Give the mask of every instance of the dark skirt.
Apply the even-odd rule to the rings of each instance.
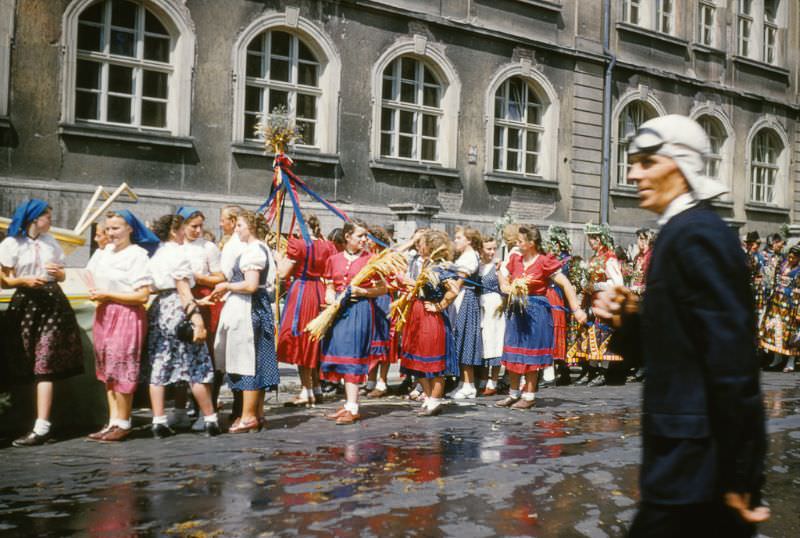
[[[260,287],[257,292],[252,295],[251,302],[251,318],[253,326],[255,353],[255,376],[227,373],[227,382],[231,390],[238,391],[251,391],[268,389],[279,385],[279,374],[276,357],[274,318],[271,305],[272,299],[270,294]]]
[[[12,297],[5,316],[3,345],[10,383],[59,380],[83,373],[83,357],[80,330],[75,314],[58,283],[49,283],[39,288],[18,288]]]
[[[371,300],[363,299],[354,302],[346,302],[342,307],[337,317],[322,344],[321,375],[322,379],[335,382],[342,380],[353,383],[362,383],[366,381],[369,367],[372,339],[373,309]]]
[[[528,296],[528,301],[524,312],[510,311],[507,317],[502,362],[508,371],[519,374],[540,370],[553,364],[553,323],[550,305],[547,299],[543,296]]]
[[[463,297],[453,322],[453,333],[456,356],[460,365],[471,366],[480,366],[484,365],[483,356],[483,347],[481,325],[481,319],[482,313],[479,298],[474,288],[466,286],[463,289]],[[459,375],[459,371],[448,370],[448,374]]]

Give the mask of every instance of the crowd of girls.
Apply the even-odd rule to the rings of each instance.
[[[546,243],[536,226],[509,225],[503,230],[501,243],[468,227],[457,227],[452,237],[440,230],[420,229],[406,243],[394,244],[384,229],[351,220],[325,238],[315,217],[307,218],[308,234],[270,239],[263,216],[229,205],[220,212],[221,242],[208,240],[205,214],[189,206],[154,220],[148,228],[128,209],[110,213],[99,223],[95,239],[98,245],[83,273],[95,308],[93,335],[96,378],[105,385],[109,422],[88,438],[112,443],[130,436],[133,401],[137,387],[146,387],[152,412],[151,434],[157,439],[172,435],[185,417],[189,394],[199,415],[191,429],[213,436],[222,433],[217,413],[220,387],[224,382],[233,394],[233,421],[226,431],[236,434],[264,429],[264,393],[279,384],[278,362],[296,366],[302,387],[288,405],[311,406],[323,399],[323,385],[342,389],[345,404],[326,417],[344,426],[361,420],[360,399],[386,397],[388,368],[396,363],[405,380],[398,389],[420,404],[419,416],[438,416],[447,393],[456,400],[501,394],[494,406],[523,410],[533,407],[541,373],[550,369],[557,384],[571,383],[570,367],[581,367],[577,383],[604,384],[619,359],[607,350],[613,332],[587,313],[593,294],[609,286],[625,284],[642,293],[653,234],[640,229],[638,253],[629,267],[603,227],[588,225],[585,231],[593,255],[585,262],[573,256],[567,232],[551,227]],[[65,279],[64,254],[49,232],[52,208],[39,199],[20,204],[0,248],[3,287],[15,289],[2,328],[6,348],[1,361],[4,380],[36,382],[36,419],[30,432],[13,442],[17,446],[39,445],[49,440],[54,381],[83,373],[81,341],[76,317],[58,283]],[[800,250],[793,248],[779,267],[772,285],[782,293],[766,304],[762,321],[762,347],[792,356],[797,348],[797,281]],[[407,269],[388,276],[353,279],[386,247],[404,255]],[[334,301],[342,305],[321,340],[313,337],[305,328]],[[168,388],[177,409],[167,414]]]

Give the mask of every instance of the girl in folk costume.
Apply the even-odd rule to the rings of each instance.
[[[214,436],[219,434],[219,426],[212,402],[212,383],[214,375],[212,361],[205,342],[206,331],[203,319],[191,293],[194,281],[191,265],[182,246],[184,239],[183,218],[178,215],[165,215],[153,223],[152,230],[162,242],[147,265],[152,290],[157,296],[147,311],[149,320],[147,340],[148,370],[147,375],[150,385],[150,396],[153,413],[152,433],[155,438],[163,438],[175,433],[168,425],[164,407],[166,386],[182,382],[190,383],[193,394],[204,417],[205,435]],[[184,340],[178,329],[184,319],[190,319],[193,329],[190,341]]]
[[[414,376],[422,385],[426,397],[419,414],[423,416],[433,416],[441,413],[441,404],[444,393],[444,374],[449,364],[456,361],[452,331],[446,311],[458,294],[457,281],[460,275],[449,269],[445,269],[441,263],[452,259],[452,247],[446,233],[439,231],[431,230],[426,232],[418,243],[419,252],[426,264],[416,282],[411,282],[412,292],[417,291],[409,309],[404,313],[406,320],[401,332],[400,356],[401,372],[408,376]]]
[[[503,300],[500,290],[495,257],[497,252],[497,241],[492,237],[487,236],[482,238],[481,262],[480,273],[482,288],[480,296],[480,301],[482,313],[481,324],[483,351],[483,378],[481,382],[484,386],[478,388],[483,396],[491,396],[496,394],[503,347],[505,327],[505,318],[501,310]]]
[[[387,287],[379,282],[368,286],[351,286],[350,282],[369,261],[371,255],[365,249],[367,238],[367,226],[359,220],[345,223],[343,230],[345,249],[328,259],[324,276],[326,280],[326,304],[332,304],[339,294],[346,293],[340,312],[322,342],[321,378],[333,382],[345,381],[346,404],[329,418],[335,420],[337,425],[349,425],[360,419],[358,401],[360,384],[366,381],[372,349],[373,305],[372,299],[387,293]]]
[[[397,360],[396,342],[394,324],[389,318],[392,297],[389,292],[374,299],[373,338],[371,348],[370,368],[364,394],[369,398],[381,398],[386,396],[388,391],[387,381],[390,365]],[[370,230],[371,235],[381,244],[369,239],[372,253],[379,253],[385,249],[391,241],[385,229],[379,226],[372,226]]]
[[[641,296],[644,293],[646,284],[646,276],[649,266],[652,250],[652,246],[654,238],[654,233],[645,227],[636,231],[638,252],[634,258],[633,263],[632,273],[630,281],[630,290]]]
[[[460,291],[451,308],[450,314],[453,321],[453,333],[455,344],[455,352],[459,362],[461,385],[451,394],[454,399],[473,398],[477,396],[474,368],[483,366],[483,345],[480,327],[481,321],[481,312],[479,296],[480,264],[480,253],[482,246],[482,240],[479,232],[471,228],[457,227],[454,237],[453,244],[456,252],[459,256],[454,263],[454,269],[464,280],[459,281]],[[458,371],[448,371],[449,375],[458,374]]]
[[[796,244],[790,250],[784,261],[778,265],[772,287],[773,291],[761,324],[759,337],[761,348],[788,357],[784,372],[791,372],[795,370],[795,358],[800,355],[800,244]]]
[[[508,397],[498,402],[497,406],[524,410],[534,406],[538,370],[548,367],[553,363],[553,323],[550,304],[546,296],[550,281],[561,287],[577,321],[583,323],[586,319],[586,313],[579,307],[575,291],[566,276],[560,271],[561,263],[552,255],[543,253],[540,233],[536,227],[521,226],[519,230],[519,241],[520,255],[511,257],[507,266],[508,276],[503,273],[499,276],[501,290],[510,296],[508,309],[502,362],[509,373],[510,391]],[[525,377],[525,386],[521,395],[517,389],[520,385],[520,375]]]
[[[232,391],[242,393],[243,406],[241,416],[229,429],[229,433],[243,433],[261,430],[264,424],[264,407],[265,389],[279,385],[279,378],[275,346],[275,331],[272,304],[275,299],[270,283],[274,282],[275,272],[268,247],[257,238],[265,236],[267,231],[266,223],[262,216],[245,210],[239,215],[235,230],[244,247],[234,264],[230,280],[217,284],[212,295],[215,299],[225,296],[225,303],[221,315],[215,345],[215,354],[225,365],[228,384]]]
[[[556,385],[567,385],[571,383],[570,373],[566,361],[568,322],[568,313],[564,293],[561,287],[551,280],[547,288],[546,297],[550,303],[554,329],[553,340],[553,357],[557,376]],[[570,270],[572,257],[571,252],[571,241],[565,228],[558,226],[552,226],[548,231],[548,240],[547,251],[561,263],[560,272],[569,280]]]
[[[589,323],[581,327],[576,343],[569,349],[567,359],[570,364],[582,363],[584,370],[576,383],[600,386],[606,384],[606,376],[603,370],[608,368],[608,362],[622,362],[622,356],[607,351],[613,331],[610,326],[591,318]],[[591,305],[597,293],[610,287],[623,285],[623,278],[620,265],[613,252],[614,244],[606,225],[586,224],[585,231],[590,246],[594,253],[589,262],[585,289],[583,291],[583,305],[587,308]]]
[[[108,214],[104,226],[108,240],[107,248],[95,251],[86,268],[92,278],[92,286],[88,296],[97,304],[92,332],[94,345],[96,377],[105,384],[109,410],[109,420],[106,426],[99,431],[89,435],[89,439],[107,441],[122,441],[130,434],[133,396],[139,381],[142,353],[146,341],[147,315],[144,305],[149,301],[150,281],[147,269],[149,254],[158,247],[159,239],[128,209]]]
[[[79,327],[74,312],[58,283],[65,280],[64,254],[60,246],[48,232],[51,226],[51,208],[43,200],[33,199],[22,203],[16,209],[8,229],[8,235],[0,244],[1,287],[15,289],[5,316],[3,340],[11,382],[36,381],[36,420],[32,432],[12,442],[14,446],[34,446],[44,444],[50,437],[50,414],[53,397],[53,381],[83,373],[83,361]]]
[[[319,315],[325,296],[325,286],[321,280],[329,257],[337,252],[333,244],[325,239],[321,232],[319,222],[316,216],[311,216],[306,220],[313,239],[308,246],[301,237],[291,237],[288,242],[285,256],[276,255],[279,279],[293,278],[287,294],[286,302],[281,315],[277,352],[279,361],[297,365],[302,387],[300,395],[290,402],[294,405],[311,405],[323,396],[319,387],[320,343],[304,331],[307,323]]]

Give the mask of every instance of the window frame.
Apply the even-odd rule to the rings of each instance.
[[[787,27],[787,3],[783,0],[737,0],[735,7],[736,25],[736,54],[741,57],[776,66],[781,66],[785,63],[783,46]],[[767,10],[770,5],[773,9]]]
[[[533,177],[540,176],[542,145],[545,129],[542,119],[549,105],[535,89],[531,80],[516,76],[512,76],[504,80],[495,93],[495,109],[492,114],[492,152],[487,156],[491,161],[491,170],[495,173],[510,173]],[[498,117],[496,112],[498,93],[503,90],[502,98],[505,117],[511,101],[510,95],[511,83],[516,78],[523,84],[524,92],[521,103],[521,108],[524,112],[522,119],[518,121],[502,117]],[[500,167],[495,156],[499,148],[502,156],[507,157],[508,153],[517,153],[518,165],[516,170],[510,170],[502,158],[504,167]],[[528,122],[531,92],[538,98],[535,106],[539,111],[539,123],[533,124]],[[515,129],[521,132],[518,149],[510,150],[508,142],[509,129]],[[535,151],[530,151],[527,147],[527,139],[530,132],[536,133],[537,142]],[[528,159],[531,154],[535,154],[536,164],[532,172],[528,171]],[[495,132],[498,127],[503,129],[503,143],[498,145]]]
[[[736,157],[736,137],[732,122],[724,111],[719,105],[707,102],[693,108],[689,115],[703,127],[703,119],[707,118],[714,123],[724,136],[724,140],[720,148],[718,155],[719,169],[716,177],[729,191],[718,198],[724,202],[731,202],[734,178],[734,161]]]
[[[748,169],[749,178],[748,201],[753,203],[778,206],[783,204],[780,187],[781,171],[781,158],[786,149],[785,143],[774,129],[767,127],[762,127],[755,132],[749,144],[748,153],[749,164]],[[755,155],[761,142],[766,144],[766,151],[775,151],[775,162],[757,161]],[[756,196],[755,192],[759,185],[763,196]],[[768,191],[772,196],[767,196]],[[773,148],[772,143],[776,143]]]
[[[188,8],[177,0],[137,0],[133,2],[154,14],[171,36],[171,59],[172,72],[170,76],[166,112],[166,127],[162,128],[114,122],[85,120],[76,118],[76,108],[79,19],[83,12],[98,0],[73,0],[65,9],[62,19],[62,51],[64,56],[61,67],[62,93],[61,124],[71,126],[101,126],[107,128],[132,132],[166,134],[178,137],[188,137],[191,131],[192,83],[194,64],[195,42],[194,28]],[[114,56],[109,63],[119,63],[120,58]],[[160,63],[156,67],[163,67]]]
[[[620,158],[620,139],[619,126],[621,116],[628,106],[635,102],[640,102],[651,109],[654,114],[652,117],[659,117],[667,114],[665,109],[650,89],[643,86],[636,89],[631,89],[621,96],[615,105],[612,114],[611,150],[610,175],[613,179],[612,187],[624,192],[635,189],[635,185],[627,181],[627,143],[623,161]],[[623,181],[620,181],[620,173],[623,163],[625,172]]]
[[[663,34],[673,36],[677,36],[676,21],[676,4],[677,0],[621,0],[621,18],[623,22]]]

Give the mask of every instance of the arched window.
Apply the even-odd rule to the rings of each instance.
[[[697,118],[697,121],[705,131],[710,141],[710,152],[706,159],[705,168],[705,175],[718,180],[722,179],[721,175],[723,159],[723,151],[727,138],[727,134],[719,120],[709,115],[704,115]]]
[[[444,112],[441,106],[443,87],[437,76],[423,61],[410,56],[395,58],[384,70],[382,75],[380,156],[430,162],[439,162],[439,150],[440,122]]]
[[[63,40],[66,60],[63,67],[65,95],[62,114],[65,122],[103,124],[147,130],[164,131],[179,135],[188,135],[191,104],[191,76],[194,51],[194,40],[187,8],[173,0],[132,1],[128,0],[74,0],[65,11]]]
[[[627,179],[627,175],[629,167],[628,160],[628,150],[631,137],[635,134],[640,126],[648,120],[659,116],[658,112],[650,103],[640,100],[634,100],[626,105],[618,116],[616,141],[617,149],[616,153],[617,163],[617,184],[624,186],[630,186],[635,184]]]
[[[505,81],[496,91],[494,101],[493,155],[492,168],[496,171],[540,175],[540,163],[541,139],[544,131],[543,118],[548,103],[539,95],[531,82],[519,76],[515,76]]]
[[[769,204],[781,204],[781,199],[779,188],[780,162],[784,146],[779,136],[771,129],[765,128],[758,131],[751,141],[750,156],[750,199],[754,202]]]
[[[255,126],[259,119],[259,115],[269,114],[278,109],[286,110],[295,120],[302,133],[301,145],[317,146],[318,103],[321,92],[319,85],[320,63],[317,57],[308,45],[296,35],[280,30],[268,30],[255,37],[247,47],[246,79],[244,115],[244,139],[256,139]]]

